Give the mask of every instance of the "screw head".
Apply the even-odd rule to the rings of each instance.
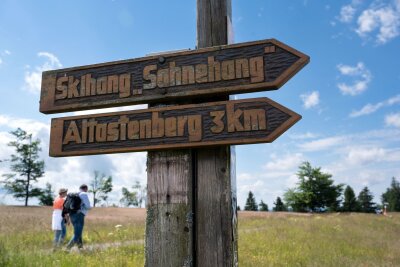
[[[158,59],[158,60],[160,64],[164,64],[166,62],[166,58],[162,56],[161,55]]]

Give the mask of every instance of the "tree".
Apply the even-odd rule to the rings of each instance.
[[[138,206],[139,204],[138,198],[137,196],[137,192],[133,191],[129,191],[126,187],[122,187],[122,199],[121,197],[120,202],[123,206],[127,207],[132,206]]]
[[[2,175],[7,178],[3,181],[4,187],[9,193],[13,194],[13,197],[17,199],[25,199],[25,206],[28,206],[28,202],[29,198],[41,196],[42,192],[41,189],[33,186],[33,183],[36,183],[39,178],[43,176],[44,172],[44,161],[39,160],[39,152],[41,151],[39,139],[32,141],[32,135],[19,128],[15,131],[10,132],[16,139],[16,141],[12,141],[7,145],[14,147],[16,153],[11,155],[10,164],[11,173]]]
[[[267,204],[263,202],[263,201],[262,199],[259,205],[259,211],[269,211],[268,206]]]
[[[108,177],[104,174],[100,175],[98,171],[94,171],[94,177],[90,184],[91,190],[90,188],[89,192],[93,193],[93,206],[95,207],[97,203],[100,203],[100,201],[106,201],[108,197],[108,193],[110,193],[111,192],[113,187],[112,182],[112,176],[108,176]]]
[[[387,209],[387,211],[400,211],[400,183],[393,176],[390,188],[387,188],[386,192],[382,194],[381,198],[383,204],[387,203],[388,204]]]
[[[275,202],[274,201],[275,208],[274,206],[273,211],[287,211],[287,208],[286,207],[279,196],[278,196]]]
[[[139,181],[136,181],[134,187],[133,185],[133,189],[136,193],[137,191],[138,207],[141,207],[143,202],[145,201],[146,197],[146,186],[144,186],[142,187]]]
[[[360,211],[363,212],[371,213],[375,212],[375,210],[376,206],[374,202],[372,202],[373,198],[373,196],[371,192],[369,191],[368,187],[364,187],[360,193],[359,194],[358,198],[358,202],[360,206]]]
[[[338,210],[340,203],[340,197],[343,190],[343,184],[335,185],[333,179],[331,179],[332,175],[328,173],[321,172],[321,167],[313,168],[309,162],[304,162],[299,166],[299,170],[297,174],[299,181],[297,187],[288,190],[285,194],[285,201],[296,211],[316,211],[327,208],[331,210]]]
[[[353,189],[349,186],[348,185],[345,189],[344,194],[343,211],[348,212],[354,212],[359,210],[359,206]]]
[[[39,199],[39,204],[43,206],[52,206],[54,201],[54,192],[51,184],[50,183],[46,183],[46,188],[42,190],[42,192],[40,196],[38,197]]]
[[[309,194],[304,192],[299,191],[297,188],[292,188],[287,190],[284,194],[284,199],[288,207],[291,207],[293,211],[300,212],[304,212],[308,210],[307,205],[309,201]]]
[[[256,211],[258,210],[255,198],[252,192],[250,191],[249,190],[248,198],[247,198],[244,210],[251,211]]]
[[[127,207],[132,206],[137,207],[141,207],[144,200],[145,200],[146,194],[146,187],[142,187],[139,181],[136,181],[134,186],[132,186],[132,191],[129,191],[127,188],[123,187],[122,190],[122,199],[121,197],[120,202],[123,206]]]

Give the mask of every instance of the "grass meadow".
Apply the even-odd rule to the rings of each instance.
[[[393,213],[386,216],[371,214],[342,214],[338,213],[330,214],[265,213],[258,212],[239,212],[239,266],[341,266],[400,266],[400,214]],[[52,252],[51,208],[41,207],[18,207],[0,206],[0,266],[108,266],[144,266],[144,231],[146,211],[142,209],[110,208],[97,208],[92,210],[86,219],[84,235],[85,249],[80,252],[74,250],[68,253],[61,251]],[[67,237],[71,236],[72,230],[70,226]]]

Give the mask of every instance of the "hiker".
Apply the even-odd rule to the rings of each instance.
[[[78,203],[80,199],[80,204],[77,210],[70,210],[69,212],[69,216],[73,226],[74,230],[74,234],[67,246],[67,250],[68,249],[72,248],[76,243],[79,249],[83,248],[82,236],[84,225],[85,216],[86,216],[89,209],[91,208],[89,199],[87,194],[88,188],[87,184],[82,184],[79,189],[81,190],[78,194],[79,197],[77,201]],[[71,196],[73,195],[72,193]]]
[[[56,247],[60,246],[63,242],[66,235],[66,224],[68,221],[68,217],[63,212],[63,206],[66,195],[68,190],[64,188],[60,188],[62,189],[59,189],[59,193],[58,197],[54,200],[53,205],[52,225],[52,229],[54,232],[54,238],[53,242],[55,248]]]

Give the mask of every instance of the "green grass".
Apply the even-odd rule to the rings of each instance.
[[[400,215],[396,214],[388,217],[371,214],[334,214],[305,216],[291,215],[280,216],[279,214],[263,218],[247,218],[239,221],[239,256],[240,266],[400,266]]]
[[[361,266],[400,266],[400,214],[392,214],[385,216],[370,214],[342,214],[304,215],[281,213],[264,213],[243,212],[239,213],[239,266]],[[144,233],[145,211],[136,209],[102,208],[92,210],[86,220],[84,240],[87,249],[80,253],[74,252],[52,251],[51,209],[40,207],[10,207],[0,206],[0,266],[109,266],[144,266]],[[99,244],[109,244],[105,247],[99,247]],[[70,227],[68,237],[70,237],[72,231]]]
[[[144,266],[144,249],[143,245],[144,233],[144,210],[139,214],[134,209],[120,209],[110,208],[93,210],[85,221],[84,238],[84,245],[89,248],[101,244],[123,244],[121,245],[104,249],[96,247],[79,253],[74,251],[67,253],[61,250],[53,252],[52,247],[53,232],[51,230],[51,209],[40,207],[3,207],[0,210],[0,253],[0,266],[98,266]],[[68,227],[67,240],[72,236],[72,227]],[[130,241],[138,241],[133,243]]]

